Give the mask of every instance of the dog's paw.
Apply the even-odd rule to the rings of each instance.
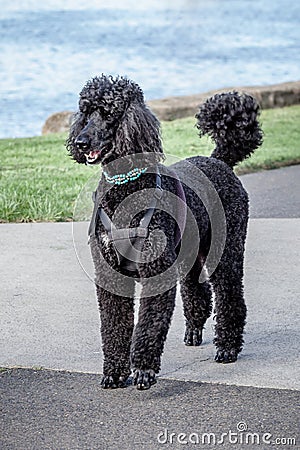
[[[101,387],[104,389],[108,389],[125,388],[127,385],[127,378],[122,376],[103,376],[102,380],[101,381]]]
[[[214,360],[219,363],[224,363],[224,364],[228,363],[232,363],[236,361],[238,352],[234,349],[232,349],[229,351],[221,349],[218,349]]]
[[[155,375],[155,373],[152,369],[143,371],[144,370],[135,369],[133,375],[133,385],[135,385],[136,386],[138,390],[146,390],[150,388],[151,386],[157,382]]]
[[[184,342],[186,346],[200,346],[202,342],[202,329],[194,328],[187,327],[185,332],[184,341]]]

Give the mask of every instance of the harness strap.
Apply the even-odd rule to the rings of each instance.
[[[163,194],[163,191],[161,187],[161,177],[159,173],[157,173],[156,178],[156,187],[150,205],[147,210],[140,222],[139,227],[121,229],[117,229],[107,214],[102,207],[98,207],[97,212],[100,219],[107,233],[109,238],[115,240],[133,238],[143,237],[144,238],[148,237],[148,227],[150,223],[156,207],[157,201],[161,199]]]
[[[137,269],[137,263],[139,255],[145,240],[149,234],[149,225],[153,216],[158,200],[162,199],[163,192],[161,185],[161,176],[159,172],[156,173],[156,185],[153,197],[147,210],[142,218],[138,227],[126,228],[117,229],[103,208],[98,205],[97,196],[97,191],[93,193],[94,208],[88,234],[91,235],[95,234],[96,224],[98,216],[109,238],[114,244],[119,266],[135,273]]]
[[[183,231],[185,228],[186,223],[187,207],[185,192],[176,172],[169,167],[168,170],[176,181],[176,195],[178,199],[177,204],[177,215],[176,220],[177,224],[175,234],[175,248],[177,248],[179,243],[181,242]]]
[[[148,228],[139,227],[135,227],[135,228],[114,229],[114,231],[112,232],[108,232],[108,235],[109,239],[118,240],[128,239],[137,238],[147,238],[149,234],[148,229]]]
[[[88,237],[95,235],[96,221],[98,210],[98,203],[97,198],[98,198],[97,194],[98,194],[97,190],[92,193],[92,198],[94,206],[92,215],[88,231]]]
[[[139,255],[145,240],[149,234],[149,226],[158,202],[163,197],[163,191],[161,185],[161,176],[158,170],[156,177],[156,185],[151,202],[140,222],[138,227],[126,228],[116,228],[114,224],[103,208],[99,206],[99,202],[97,201],[98,193],[97,191],[93,193],[94,208],[89,229],[89,236],[94,235],[98,216],[109,238],[114,244],[115,249],[118,260],[119,266],[133,272],[137,271],[137,264]],[[175,246],[176,248],[181,240],[181,230],[184,230],[186,217],[186,201],[182,185],[175,172],[171,171],[172,175],[177,181],[176,192],[178,197],[185,205],[182,209],[182,203],[178,203],[178,223],[175,234]]]
[[[157,201],[161,200],[163,193],[163,191],[161,187],[161,176],[159,172],[158,172],[156,176],[156,186],[150,205],[147,210],[140,222],[140,227],[148,229],[148,227],[150,223],[156,207]]]

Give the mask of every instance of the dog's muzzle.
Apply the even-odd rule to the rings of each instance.
[[[99,150],[92,150],[90,149],[91,143],[91,139],[86,135],[80,135],[76,138],[75,143],[75,145],[78,151],[79,151],[85,155],[86,161],[88,164],[92,164],[98,161],[101,155],[101,151]]]
[[[83,151],[85,151],[89,149],[91,142],[89,136],[82,134],[80,134],[75,140],[75,144],[78,150]]]

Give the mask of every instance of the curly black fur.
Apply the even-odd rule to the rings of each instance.
[[[222,203],[226,219],[226,240],[221,259],[209,280],[200,284],[198,280],[210,247],[211,231],[209,217],[203,203],[191,188],[183,184],[187,204],[194,216],[199,229],[200,241],[197,260],[192,268],[181,281],[181,291],[186,321],[185,345],[201,345],[203,325],[212,312],[212,288],[215,294],[216,324],[215,344],[217,348],[216,361],[226,363],[235,361],[242,348],[246,311],[243,293],[243,273],[244,253],[248,216],[248,197],[241,183],[232,170],[233,165],[249,156],[262,142],[262,133],[257,122],[258,106],[252,97],[235,93],[218,94],[205,102],[196,117],[201,134],[207,133],[215,139],[217,147],[209,158],[200,156],[176,163],[172,167],[179,179],[184,180],[187,173],[193,178],[193,166],[196,178],[199,168],[213,185]],[[91,240],[91,250],[95,268],[95,277],[100,314],[104,361],[102,386],[106,388],[125,387],[132,367],[134,371],[133,383],[140,389],[146,389],[155,383],[155,374],[159,372],[161,358],[175,303],[177,271],[175,241],[176,221],[163,210],[157,209],[152,218],[149,231],[162,230],[167,239],[167,244],[161,256],[148,263],[142,262],[138,264],[138,276],[142,285],[138,322],[134,330],[134,309],[135,276],[121,277],[110,280],[105,267],[105,261],[118,273],[122,273],[112,243],[108,243],[103,224],[98,220],[95,233]],[[163,155],[158,121],[145,104],[142,91],[138,85],[122,77],[115,78],[103,76],[90,80],[80,93],[79,110],[70,131],[67,147],[72,157],[79,163],[101,163],[105,169],[111,161],[116,174],[120,169],[119,158],[124,156],[130,168],[130,155],[146,153],[151,165],[159,163]],[[144,193],[155,186],[156,179],[155,174],[147,172],[135,181],[111,188],[103,197],[101,205],[111,218],[120,203],[137,191]],[[161,281],[160,294],[150,293],[146,289],[146,281],[170,268],[170,276],[175,282],[170,286]],[[176,181],[170,175],[167,168],[159,164],[164,192],[176,193]],[[104,288],[106,278],[121,294],[117,295]],[[98,187],[99,193],[104,191],[107,184],[103,176]],[[132,217],[130,223],[132,228],[138,225],[140,217]]]
[[[153,153],[157,155],[157,160],[163,159],[163,153],[160,135],[160,125],[157,119],[145,104],[142,90],[135,82],[122,77],[115,78],[103,75],[87,82],[80,94],[79,109],[74,118],[67,142],[67,148],[70,154],[77,162],[86,164],[85,152],[80,151],[75,142],[79,135],[86,137],[89,142],[87,151],[101,151],[101,164],[107,164],[118,157],[120,158],[135,153]]]
[[[200,110],[196,117],[198,119],[197,126],[200,131],[200,136],[207,134],[215,140],[217,146],[211,156],[223,161],[232,168],[239,162],[250,156],[252,152],[262,144],[262,133],[257,119],[259,114],[259,107],[255,99],[251,96],[247,94],[241,94],[235,92],[218,94],[207,100],[200,108]]]

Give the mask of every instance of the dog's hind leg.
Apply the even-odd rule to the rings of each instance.
[[[103,377],[101,383],[102,388],[111,388],[126,387],[126,382],[131,372],[130,365],[130,349],[134,323],[134,302],[133,298],[134,292],[134,280],[129,280],[130,284],[132,281],[132,298],[128,297],[122,297],[107,291],[97,285],[97,293],[101,323],[101,333],[104,358],[103,367]]]
[[[210,317],[212,310],[212,293],[210,283],[206,281],[202,283],[198,282],[202,266],[197,262],[188,274],[184,278],[181,282],[181,293],[183,304],[183,309],[186,320],[186,328],[184,338],[185,345],[190,346],[199,346],[202,342],[202,333],[206,320]]]
[[[244,247],[242,237],[236,237],[232,242],[227,244],[221,260],[216,270],[210,278],[212,283],[215,295],[216,322],[214,343],[217,349],[215,360],[222,363],[228,363],[236,361],[238,353],[241,351],[243,343],[243,332],[246,321],[246,313],[247,311],[244,299],[243,286],[243,269]]]

